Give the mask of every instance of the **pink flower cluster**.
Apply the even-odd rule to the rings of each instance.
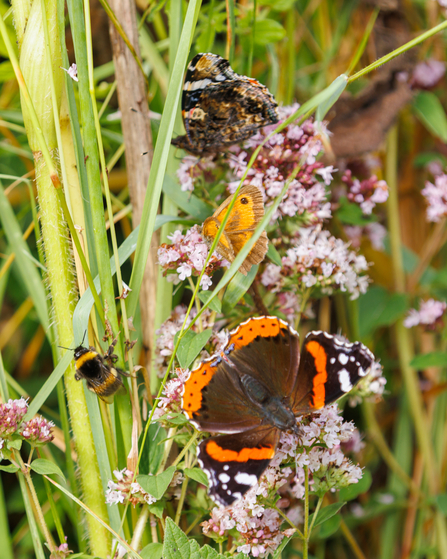
[[[235,528],[240,542],[237,551],[255,557],[264,557],[275,550],[285,536],[293,535],[294,529],[281,531],[282,518],[276,511],[265,506],[260,502],[271,497],[280,489],[281,498],[277,506],[286,506],[285,514],[296,522],[301,519],[301,509],[293,503],[304,498],[304,466],[308,466],[310,477],[311,493],[321,495],[328,491],[333,491],[357,482],[362,478],[362,469],[350,461],[342,451],[342,444],[348,444],[354,438],[356,450],[360,446],[358,433],[351,422],[344,422],[338,411],[337,405],[333,404],[311,415],[296,419],[302,433],[300,438],[291,433],[282,433],[275,457],[257,485],[231,507],[213,509],[210,520],[202,523],[204,533],[211,537],[220,538],[227,536],[229,531]]]
[[[424,89],[431,89],[435,87],[445,75],[446,69],[445,62],[433,59],[430,59],[419,62],[416,66],[411,76],[410,83],[413,88]],[[447,4],[445,0],[442,3]]]
[[[170,317],[164,322],[156,332],[155,365],[158,376],[163,377],[174,348],[174,338],[176,333],[180,331],[186,316],[186,306],[179,305],[173,309]],[[211,342],[211,346],[215,347],[214,351],[216,351],[226,343],[227,337],[226,331],[222,331],[214,333]],[[215,323],[209,322],[212,312],[207,308],[201,316],[201,328],[204,329],[213,327]],[[185,327],[189,326],[197,311],[193,309],[190,314],[186,323]],[[192,331],[199,332],[199,322],[197,321],[192,327]],[[203,352],[200,356],[205,358],[209,356],[207,352]]]
[[[383,374],[383,367],[378,361],[374,361],[367,375],[361,379],[358,383],[349,393],[348,397],[349,405],[353,407],[365,400],[376,402],[381,400],[387,381]]]
[[[437,222],[443,217],[447,216],[447,174],[440,174],[434,178],[434,184],[428,181],[426,183],[425,187],[422,191],[422,193],[426,199],[428,204],[427,211],[427,217],[428,221]]]
[[[181,408],[180,407],[184,384],[190,375],[189,369],[176,368],[175,372],[176,376],[167,381],[164,388],[153,417],[154,419],[158,419],[169,412],[180,412]]]
[[[54,427],[54,423],[41,417],[36,417],[26,422],[22,422],[28,408],[28,403],[23,397],[16,400],[11,399],[6,403],[0,405],[0,449],[4,448],[5,444],[5,440],[12,437],[24,439],[33,445],[41,445],[46,443],[52,441],[54,437],[50,429]]]
[[[299,236],[292,240],[293,247],[287,250],[286,256],[282,257],[282,266],[271,264],[267,265],[261,277],[261,281],[264,286],[275,291],[286,290],[296,294],[304,286],[305,288],[318,287],[325,293],[330,294],[336,288],[351,294],[351,299],[357,298],[360,293],[366,292],[369,279],[364,273],[368,269],[368,265],[364,257],[349,249],[349,245],[329,234],[329,232],[318,228],[300,229]]]
[[[332,173],[336,170],[331,166],[325,166],[316,159],[323,152],[322,136],[327,134],[324,125],[315,123],[309,119],[301,125],[291,124],[271,138],[262,148],[244,183],[257,186],[264,195],[265,206],[269,207],[280,193],[290,173],[302,161],[302,165],[297,176],[291,183],[271,222],[282,216],[292,217],[301,216],[303,224],[320,222],[331,217],[330,204],[326,199],[326,188],[332,182]],[[243,146],[233,146],[221,156],[217,164],[207,159],[193,160],[190,155],[184,159],[177,174],[183,190],[192,190],[195,185],[219,182],[226,178],[230,193],[234,193],[247,168],[252,153],[277,126],[277,124],[264,128],[247,140]],[[280,119],[284,120],[298,109],[298,105],[279,108]]]
[[[172,235],[168,237],[172,242],[172,245],[162,244],[158,250],[158,262],[162,268],[164,274],[168,280],[176,284],[193,275],[198,276],[203,270],[209,251],[208,246],[201,234],[196,224],[183,235],[179,230],[175,231]],[[215,252],[211,258],[204,274],[201,280],[201,286],[203,290],[207,290],[212,285],[211,276],[215,270],[222,267],[224,260]]]
[[[346,185],[348,189],[347,197],[349,201],[358,204],[365,215],[370,215],[376,204],[385,202],[388,198],[388,188],[387,183],[383,180],[378,180],[376,176],[373,175],[367,179],[361,181],[353,176],[351,170],[347,169],[343,175],[342,180]]]
[[[143,504],[153,504],[156,500],[153,496],[143,490],[141,486],[137,482],[133,481],[133,472],[125,468],[122,470],[114,470],[115,482],[111,480],[108,481],[108,488],[106,492],[106,503],[110,505],[121,503],[124,503],[127,498],[132,505]]]
[[[372,246],[375,250],[382,251],[384,250],[384,241],[387,234],[386,228],[378,222],[374,222],[364,226],[345,226],[344,230],[353,248],[359,248],[363,237],[368,238]]]
[[[447,307],[447,303],[431,299],[420,302],[419,311],[415,309],[410,309],[404,321],[404,325],[406,328],[410,328],[420,324],[431,330],[435,329],[438,326],[442,325],[442,318]]]

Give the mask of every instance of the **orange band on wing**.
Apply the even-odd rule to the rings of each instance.
[[[254,340],[257,336],[266,337],[273,337],[278,335],[281,329],[285,331],[287,330],[287,326],[281,322],[276,318],[264,317],[260,319],[251,319],[237,328],[231,336],[229,340],[228,345],[234,344],[234,349],[239,349],[245,346]]]
[[[197,411],[201,408],[202,398],[202,389],[207,385],[208,385],[215,372],[218,367],[212,365],[213,361],[202,362],[198,368],[192,371],[190,376],[185,383],[182,401],[182,407],[190,419],[193,419],[193,412]]]
[[[250,460],[270,460],[274,455],[274,448],[271,446],[267,446],[259,448],[244,448],[238,452],[220,447],[215,441],[209,441],[206,445],[206,452],[211,458],[219,462],[240,462],[244,463]]]
[[[323,347],[316,341],[311,341],[306,344],[306,349],[313,357],[315,361],[315,366],[317,373],[313,380],[313,406],[317,409],[324,407],[325,403],[325,384],[327,380],[327,356]]]

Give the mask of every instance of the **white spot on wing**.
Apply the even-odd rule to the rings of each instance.
[[[345,393],[350,391],[353,387],[350,378],[349,372],[345,369],[341,369],[338,373],[338,377],[341,389]]]
[[[343,365],[345,365],[348,363],[348,359],[349,360],[347,355],[343,353],[340,353],[338,357],[339,362]]]
[[[238,472],[235,477],[235,481],[239,484],[244,485],[250,487],[254,486],[257,482],[257,478],[256,475],[251,475],[244,472]]]
[[[221,482],[226,483],[230,480],[230,476],[229,475],[225,473],[220,473],[218,477]]]

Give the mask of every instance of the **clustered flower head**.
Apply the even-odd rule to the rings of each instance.
[[[180,407],[184,384],[190,375],[189,369],[176,368],[175,372],[176,376],[168,380],[163,390],[162,395],[159,399],[158,405],[154,413],[154,419],[157,419],[169,412],[180,412],[181,408]]]
[[[186,305],[179,305],[173,309],[170,317],[164,322],[156,332],[155,365],[158,376],[163,377],[174,348],[174,342],[175,334],[180,331],[186,316]],[[217,351],[227,342],[227,332],[224,330],[219,332],[215,332],[210,340],[212,349],[212,352]],[[207,308],[201,316],[201,329],[213,328],[214,324],[210,319],[212,312]],[[196,316],[197,312],[194,308],[186,320],[185,328],[189,326],[192,320]],[[199,324],[198,321],[190,328],[195,332],[199,331]],[[200,357],[206,358],[210,355],[205,351],[201,353]]]
[[[445,75],[446,69],[445,62],[433,59],[429,59],[418,62],[411,76],[410,83],[413,88],[424,89],[431,89],[435,87]]]
[[[438,301],[431,298],[426,301],[421,301],[419,307],[419,311],[415,309],[410,309],[404,321],[404,326],[410,328],[420,324],[424,326],[429,330],[433,330],[438,326],[442,326],[443,324],[442,318],[447,307],[446,303],[442,301]]]
[[[388,188],[387,183],[383,180],[378,180],[376,176],[373,175],[367,179],[361,181],[353,176],[351,170],[347,169],[343,175],[342,180],[346,185],[348,189],[347,197],[349,201],[358,204],[365,215],[370,215],[375,207],[377,203],[384,203],[388,198]]]
[[[359,381],[349,393],[348,397],[349,405],[353,407],[365,400],[376,402],[381,400],[387,381],[383,374],[383,367],[379,362],[374,361],[371,366],[368,374]]]
[[[110,505],[121,503],[128,499],[132,505],[142,504],[153,504],[156,500],[153,496],[146,492],[137,482],[133,481],[133,472],[125,468],[122,470],[114,470],[115,482],[111,480],[108,481],[108,488],[106,492],[106,503]]]
[[[168,237],[172,242],[172,244],[162,244],[158,250],[158,261],[163,270],[163,274],[167,277],[168,280],[176,284],[192,276],[198,276],[203,270],[209,251],[208,246],[201,234],[197,225],[195,225],[184,234],[178,230]],[[225,261],[215,252],[212,256],[201,279],[201,286],[203,290],[208,290],[212,283],[211,278],[212,274],[218,269],[222,267]]]
[[[422,193],[426,199],[428,204],[427,211],[427,220],[433,222],[438,222],[443,217],[447,216],[447,174],[440,174],[434,178],[434,184],[428,181],[426,183],[425,187],[422,191]]]
[[[273,552],[279,545],[284,537],[292,534],[294,530],[281,530],[282,518],[276,510],[269,508],[264,503],[279,490],[282,498],[278,502],[278,507],[283,503],[291,508],[284,511],[287,516],[296,517],[295,522],[301,519],[301,508],[296,506],[296,500],[302,500],[305,494],[304,483],[305,478],[304,467],[308,466],[311,494],[323,495],[326,491],[334,491],[359,481],[362,476],[362,470],[345,456],[342,450],[342,445],[349,445],[353,438],[355,445],[348,446],[348,451],[358,450],[361,446],[358,433],[352,422],[344,422],[339,413],[337,405],[333,404],[311,415],[296,419],[300,429],[300,436],[286,432],[282,433],[276,453],[265,473],[261,477],[258,484],[247,492],[245,496],[230,507],[213,509],[210,520],[202,523],[203,532],[211,537],[220,538],[228,536],[228,532],[235,529],[235,536],[240,544],[237,551],[255,557],[264,557]]]
[[[288,177],[295,167],[301,163],[301,167],[296,177],[291,183],[285,196],[272,218],[272,222],[283,216],[292,217],[301,216],[303,224],[315,224],[331,217],[330,204],[326,199],[326,187],[332,182],[332,173],[336,170],[331,166],[325,166],[316,160],[323,150],[322,137],[327,134],[324,124],[307,120],[301,125],[291,124],[275,135],[263,146],[243,184],[257,186],[263,194],[266,207],[270,206],[283,188]],[[196,186],[225,181],[228,185],[229,192],[234,193],[247,168],[252,153],[278,125],[264,127],[241,146],[233,146],[215,161],[196,159],[186,156],[177,174],[183,189],[191,190]],[[292,106],[279,108],[280,120],[284,120],[298,109],[298,104]]]
[[[321,288],[322,292],[329,294],[335,289],[351,293],[351,299],[357,298],[360,293],[366,293],[369,277],[363,273],[368,269],[368,265],[364,257],[349,249],[349,245],[334,237],[327,231],[316,228],[300,229],[299,235],[292,241],[293,247],[287,250],[286,256],[282,257],[282,266],[271,264],[267,265],[261,277],[261,281],[264,286],[275,291],[283,290],[295,292],[302,285],[308,288],[313,287]]]
[[[64,543],[63,543],[54,550],[51,554],[51,559],[64,559],[68,557],[69,557],[69,555],[73,554],[73,551],[68,548],[68,543],[66,542]],[[65,537],[65,540],[67,540],[67,537]]]
[[[8,403],[0,404],[0,451],[4,448],[7,440],[14,438],[22,439],[26,440],[33,445],[41,445],[46,443],[52,441],[54,437],[50,429],[54,427],[54,423],[41,417],[35,417],[28,421],[24,422],[23,420],[28,408],[28,403],[23,397],[15,400],[9,399]]]

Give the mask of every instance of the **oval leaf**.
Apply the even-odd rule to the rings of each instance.
[[[140,555],[142,559],[161,559],[163,552],[163,544],[156,542],[152,542],[146,546],[140,551]]]
[[[286,34],[284,27],[278,22],[274,20],[270,19],[266,19],[262,20],[257,20],[256,24],[254,40],[257,45],[268,45],[266,44],[277,42],[283,39]]]
[[[206,344],[212,335],[212,329],[208,329],[198,334],[190,330],[186,332],[180,343],[177,353],[177,358],[181,367],[184,368],[188,368]]]
[[[176,468],[175,466],[171,466],[163,472],[157,475],[152,476],[146,475],[141,475],[137,476],[137,481],[145,491],[151,495],[158,500],[162,498],[168,487],[172,479],[175,472]]]
[[[191,552],[190,543],[187,537],[181,529],[174,523],[170,517],[166,518],[165,535],[163,546],[163,559],[191,559]]]
[[[421,92],[415,98],[413,106],[416,114],[421,121],[430,132],[439,138],[445,143],[447,142],[447,118],[443,107],[437,96],[431,92]]]
[[[60,476],[63,480],[65,479],[63,474],[59,467],[51,461],[44,459],[36,459],[31,463],[30,468],[37,473],[43,475],[56,475]]]
[[[339,493],[340,499],[344,501],[354,500],[357,496],[367,491],[372,483],[372,478],[371,474],[368,470],[364,470],[362,477],[357,483],[349,485],[349,486],[341,489]]]
[[[208,486],[209,484],[208,478],[205,472],[199,468],[184,468],[184,473],[186,476],[203,485]]]
[[[13,464],[8,464],[10,465],[0,465],[0,471],[2,471],[10,473],[14,473],[18,471],[19,470],[18,466],[17,466]]]
[[[321,524],[333,516],[338,513],[338,512],[347,502],[340,502],[338,503],[334,503],[325,507],[319,511],[318,515],[314,524],[314,528],[315,527]],[[309,524],[311,524],[314,514],[309,516]]]

